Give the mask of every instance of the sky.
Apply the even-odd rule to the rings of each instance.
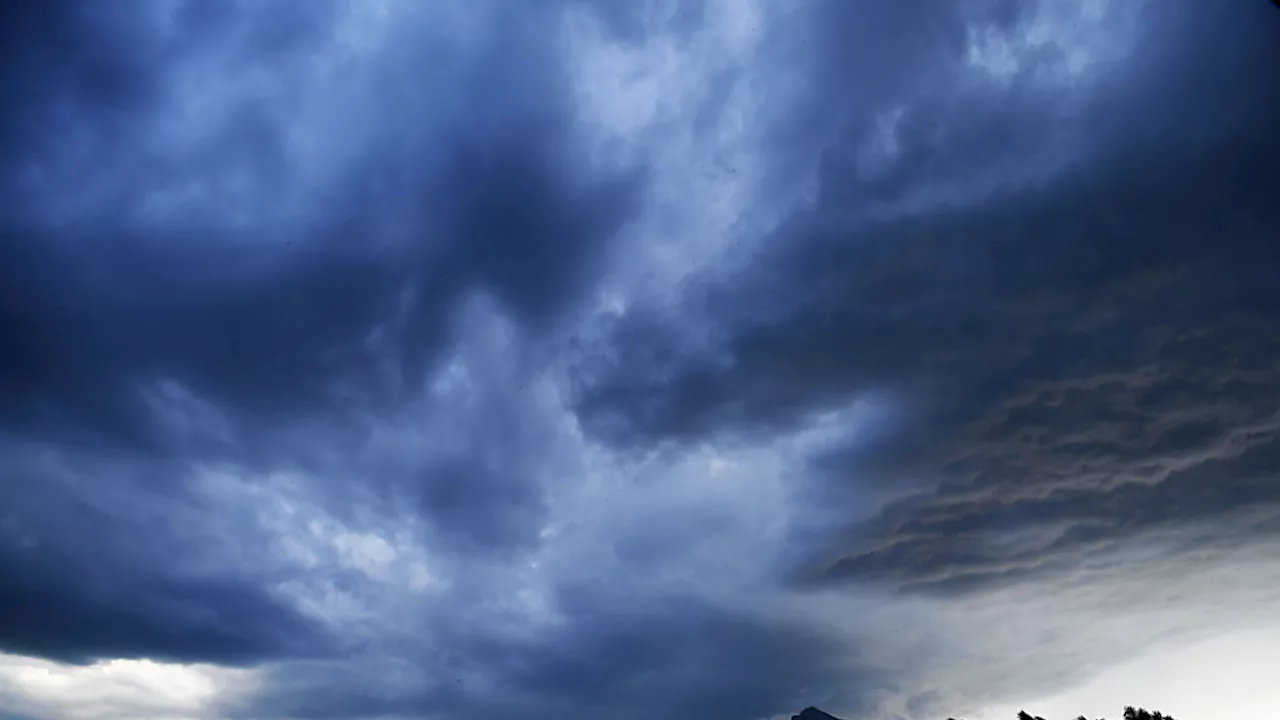
[[[49,0],[0,4],[0,718],[7,720],[478,719],[767,720],[814,704],[850,720],[1008,719],[1021,707],[1050,718],[1113,717],[1128,703],[1204,720],[1280,705],[1265,669],[1280,664],[1280,169],[1280,11],[1264,0],[538,0]]]

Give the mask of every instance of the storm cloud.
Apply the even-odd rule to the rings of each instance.
[[[768,434],[863,398],[889,396],[896,406],[870,440],[861,427],[812,459],[825,492],[907,496],[855,529],[858,553],[835,561],[826,574],[853,577],[918,573],[941,580],[969,572],[1007,575],[1006,563],[1031,568],[1065,552],[1154,525],[1211,521],[1223,531],[1236,526],[1231,511],[1271,515],[1275,496],[1271,477],[1277,427],[1277,294],[1272,278],[1280,219],[1269,184],[1280,148],[1273,138],[1274,90],[1256,74],[1262,59],[1249,50],[1211,73],[1190,74],[1181,85],[1122,99],[1111,95],[1045,127],[1051,100],[973,104],[966,89],[896,110],[891,165],[870,182],[856,182],[859,161],[837,145],[823,156],[815,199],[782,222],[764,252],[726,278],[712,268],[687,291],[687,302],[708,310],[708,328],[691,331],[639,313],[613,321],[612,344],[583,360],[578,408],[613,443],[689,443],[709,437]],[[1250,112],[1232,117],[1210,102],[1198,124],[1185,98],[1196,82],[1204,93],[1239,92]],[[1045,547],[999,547],[998,536],[1024,531],[1049,532]],[[991,185],[974,198],[956,175],[989,171]],[[1148,124],[1130,123],[1131,138],[1092,129],[1147,113]],[[1075,139],[1069,155],[1054,163],[1054,133]],[[1154,37],[1128,51],[1139,57],[1165,53]],[[1169,69],[1153,62],[1144,71],[1161,78]]]
[[[133,0],[108,7],[66,0],[0,8],[0,710],[18,717],[462,717],[771,718],[811,705],[888,720],[977,713],[1089,678],[1088,645],[1125,622],[1133,648],[1260,616],[1280,523],[1280,154],[1280,15],[1266,2],[837,2],[414,2]],[[1047,645],[1030,662],[1022,636]],[[1205,621],[1215,601],[1233,615]]]

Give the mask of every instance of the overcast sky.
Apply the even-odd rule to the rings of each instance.
[[[1280,705],[1280,691],[1263,670],[1280,660],[1280,11],[1264,0],[115,0],[0,2],[0,717],[11,720],[327,718],[761,720],[815,705],[854,720],[1008,719],[1020,707],[1055,718],[1114,716],[1130,702],[1201,720]]]

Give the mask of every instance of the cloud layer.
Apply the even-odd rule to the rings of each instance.
[[[812,704],[889,719],[945,716],[1065,688],[1101,668],[1084,657],[1105,637],[1133,648],[1262,616],[1280,520],[1280,243],[1280,177],[1280,16],[1267,3],[938,1],[925,10],[885,1],[603,3],[217,2],[138,0],[117,13],[67,0],[0,9],[0,184],[0,705],[22,717],[466,717],[769,718]]]

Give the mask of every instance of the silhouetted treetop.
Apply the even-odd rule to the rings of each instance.
[[[1174,716],[1164,714],[1158,711],[1150,711],[1132,706],[1126,706],[1120,720],[1175,720]],[[810,707],[793,716],[791,720],[841,720],[817,708]],[[1020,710],[1017,716],[1017,720],[1047,720],[1040,716],[1035,716]],[[1081,715],[1075,720],[1088,720],[1087,716]],[[948,718],[948,720],[956,720],[956,718]],[[1097,720],[1106,720],[1102,717]]]

